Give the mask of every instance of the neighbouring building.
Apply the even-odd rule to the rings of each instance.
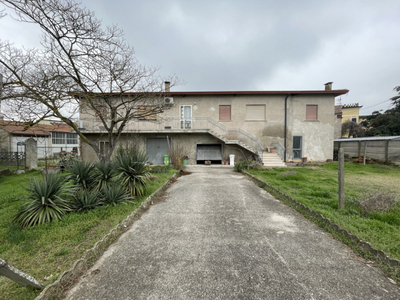
[[[359,114],[360,109],[364,106],[360,106],[359,103],[354,103],[352,104],[346,104],[342,105],[342,123],[343,123],[350,120],[351,121],[356,123],[360,123],[361,122]]]
[[[45,121],[39,124],[26,128],[24,123],[11,121],[0,120],[0,151],[5,152],[24,152],[24,141],[32,137],[37,141],[38,151],[38,158],[59,156],[61,152],[72,152],[79,153],[79,142],[78,135],[74,132],[73,132],[71,127],[63,123],[54,121]]]
[[[134,139],[148,154],[151,162],[155,164],[163,164],[163,156],[168,153],[171,145],[180,145],[184,148],[190,164],[201,164],[207,161],[218,163],[228,160],[229,155],[235,154],[235,161],[252,158],[262,160],[266,154],[276,148],[282,161],[297,161],[306,156],[308,160],[323,161],[333,158],[333,143],[337,118],[335,114],[335,97],[348,93],[348,89],[332,90],[332,82],[325,84],[325,90],[275,91],[218,91],[172,92],[166,85],[165,102],[166,109],[164,113],[130,121],[127,125],[120,139],[121,144],[127,143]],[[101,150],[107,149],[107,136],[103,126],[93,113],[81,109],[80,117],[83,132],[91,141],[97,141]],[[96,161],[97,157],[89,145],[81,144],[81,155],[85,161]],[[124,97],[129,97],[134,94],[125,94]],[[143,109],[139,102],[138,109]]]

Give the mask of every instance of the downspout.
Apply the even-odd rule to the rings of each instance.
[[[285,108],[284,123],[285,121],[284,128],[284,164],[286,161],[286,156],[287,140],[287,100],[290,95],[291,97],[291,94],[288,94],[285,98]]]

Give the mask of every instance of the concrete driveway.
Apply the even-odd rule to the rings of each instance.
[[[336,240],[299,214],[270,195],[245,177],[229,168],[219,168],[194,166],[187,169],[193,174],[181,177],[167,191],[167,201],[154,206],[118,240],[68,294],[67,299],[260,299],[400,299],[400,290],[378,269],[355,254],[347,246]]]

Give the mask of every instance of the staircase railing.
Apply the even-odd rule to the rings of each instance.
[[[282,160],[283,161],[284,161],[284,157],[285,149],[283,145],[278,141],[275,141],[271,143],[272,148],[273,147],[276,147],[277,149],[277,153]]]

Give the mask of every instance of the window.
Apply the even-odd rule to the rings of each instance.
[[[318,105],[306,105],[306,120],[318,120]]]
[[[152,106],[148,105],[149,106],[138,106],[138,116],[139,120],[155,120],[157,119],[156,106]]]
[[[78,138],[76,133],[72,133],[56,132],[52,132],[52,144],[78,144]]]
[[[181,129],[191,129],[192,127],[192,107],[189,105],[185,106],[180,106],[180,113],[181,125]]]
[[[52,144],[65,144],[65,133],[59,132],[52,132]]]
[[[219,108],[219,121],[231,121],[231,105],[220,105]]]
[[[78,140],[77,135],[76,133],[66,133],[67,144],[78,144]]]
[[[302,157],[302,136],[293,136],[293,159],[301,159]]]
[[[95,107],[98,111],[98,114],[96,111],[96,121],[101,121],[100,115],[104,116],[102,117],[107,117],[108,111],[108,110],[107,106],[103,105],[98,105]]]
[[[265,105],[247,105],[246,108],[246,120],[262,121],[265,120]]]
[[[355,123],[357,123],[357,118],[352,118],[351,121]]]

